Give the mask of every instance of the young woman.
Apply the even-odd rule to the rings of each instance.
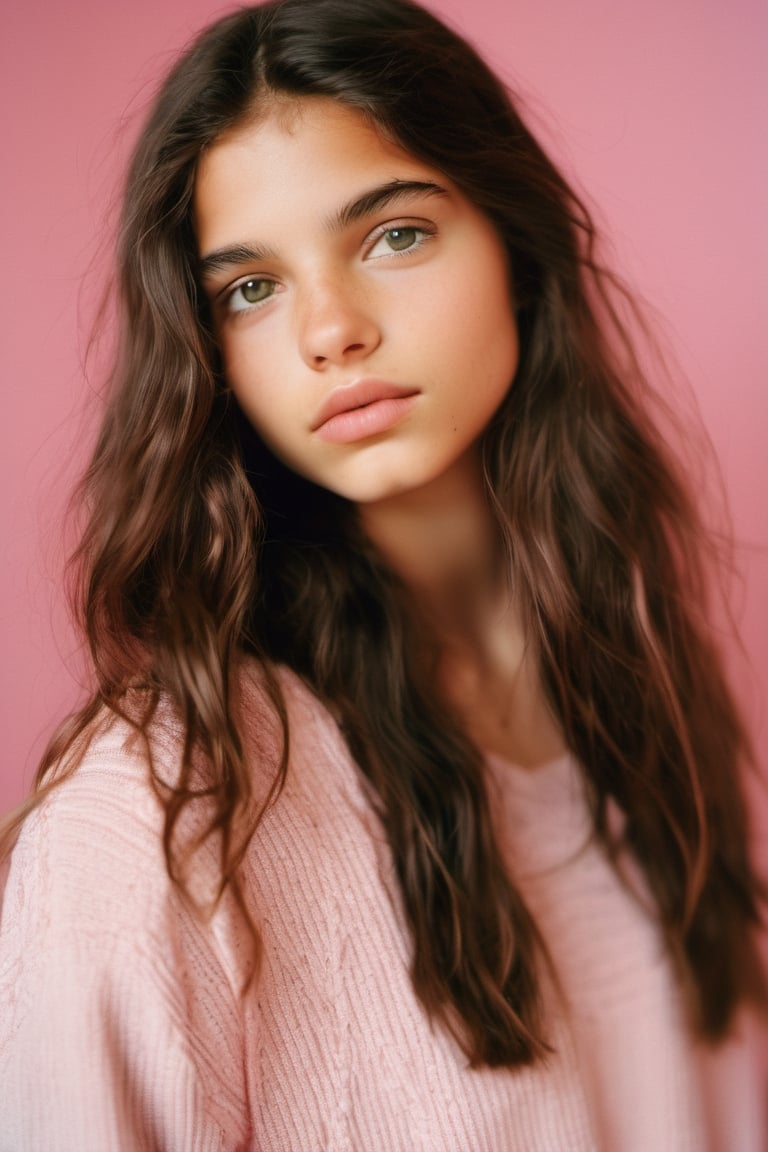
[[[765,1138],[755,1024],[766,999],[754,941],[763,896],[749,859],[739,774],[748,750],[706,623],[702,530],[646,408],[649,395],[618,315],[613,285],[595,261],[591,219],[527,130],[500,84],[464,41],[405,0],[279,0],[226,17],[203,34],[166,80],[135,154],[126,192],[119,258],[123,329],[100,439],[83,487],[90,520],[80,549],[82,612],[98,682],[91,701],[61,729],[41,765],[37,791],[5,831],[15,836],[0,938],[2,1149],[262,1149],[270,1152],[752,1150]]]

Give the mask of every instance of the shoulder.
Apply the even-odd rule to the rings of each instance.
[[[282,733],[279,712],[283,708],[291,742],[302,744],[316,742],[320,745],[335,743],[338,730],[336,723],[327,707],[297,673],[282,664],[265,670],[255,660],[247,659],[241,667],[237,682],[238,702],[244,737],[251,753],[273,753],[282,744]]]
[[[167,929],[168,904],[179,897],[168,875],[163,842],[165,815],[162,794],[176,782],[184,744],[183,727],[169,704],[161,700],[145,737],[124,719],[104,710],[85,735],[85,748],[75,769],[56,783],[26,819],[13,851],[3,902],[3,928],[24,923],[30,931],[65,932],[76,927],[83,948],[88,946],[90,928],[98,941],[110,925],[113,931],[136,924],[145,934],[157,920]],[[265,794],[278,771],[283,747],[283,732],[275,690],[285,713],[290,764],[285,788],[273,807],[282,814],[313,809],[316,816],[334,791],[334,776],[345,789],[356,776],[337,726],[325,707],[294,673],[280,667],[268,675],[253,661],[245,661],[236,684],[243,747],[256,792]],[[216,852],[201,852],[195,856],[195,876],[205,887],[208,873],[216,872]],[[318,779],[322,777],[324,798],[319,795]]]
[[[81,761],[69,775],[55,783],[25,821],[12,854],[3,905],[3,936],[10,931],[31,940],[44,936],[52,938],[76,931],[82,951],[102,939],[106,931],[116,934],[133,920],[146,922],[146,900],[157,906],[165,888],[165,871],[162,844],[162,809],[151,782],[149,761],[129,724],[104,712],[93,726]]]
[[[229,951],[222,946],[220,924],[232,918],[225,901],[210,922],[196,915],[168,875],[163,844],[164,811],[152,775],[172,777],[181,753],[180,735],[171,722],[155,725],[149,745],[124,720],[104,714],[89,732],[89,744],[75,770],[54,786],[24,823],[11,857],[0,924],[0,1081],[16,1103],[8,1124],[18,1138],[15,1147],[99,1148],[124,1146],[118,1133],[135,1135],[133,1146],[208,1148],[239,1147],[243,1126],[242,1042],[236,983],[237,935]],[[31,1086],[46,1083],[46,1099]]]
[[[6,957],[9,937],[23,950],[76,939],[79,953],[133,954],[143,950],[169,956],[168,941],[186,915],[177,885],[169,877],[164,846],[165,810],[162,798],[164,787],[175,783],[183,750],[183,730],[171,708],[164,704],[156,712],[146,738],[122,718],[104,712],[87,734],[88,744],[76,769],[56,784],[26,819],[13,851],[2,904],[2,938]],[[250,853],[264,871],[272,870],[289,842],[303,847],[304,858],[315,849],[327,856],[333,828],[344,841],[349,835],[348,809],[367,810],[358,774],[332,715],[294,673],[280,668],[273,673],[287,721],[288,769],[284,788],[264,816]],[[251,661],[242,667],[238,685],[243,747],[256,794],[266,794],[279,769],[284,737],[278,709],[262,670]],[[218,887],[218,854],[212,842],[194,854],[192,872],[193,892],[203,900]],[[194,841],[195,811],[182,817],[180,832]]]
[[[327,705],[290,669],[279,667],[274,673],[284,710],[286,747],[288,764],[284,788],[265,814],[264,826],[268,828],[288,820],[307,820],[316,826],[338,816],[345,818],[350,806],[360,813],[369,811],[371,798],[367,785],[350,752],[337,720]],[[283,748],[283,732],[271,700],[267,698],[261,677],[248,668],[242,680],[243,718],[243,734],[246,756],[255,775],[271,783]]]

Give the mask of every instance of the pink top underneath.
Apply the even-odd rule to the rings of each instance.
[[[686,1030],[676,989],[653,919],[621,883],[594,841],[578,772],[568,758],[529,773],[489,758],[490,787],[500,843],[554,958],[563,999],[548,987],[553,1055],[545,1064],[521,1070],[470,1070],[454,1042],[425,1018],[408,977],[409,952],[389,850],[333,719],[293,677],[285,673],[292,737],[288,783],[250,848],[246,864],[247,887],[260,913],[265,950],[258,994],[242,1003],[236,998],[245,946],[236,911],[226,897],[209,924],[191,914],[167,879],[159,836],[161,816],[140,750],[119,723],[98,737],[78,771],[28,820],[15,850],[5,895],[0,951],[0,1152],[100,1152],[141,1149],[174,1152],[599,1152],[764,1152],[766,1131],[756,1024],[743,1015],[730,1042],[715,1052],[698,1051]],[[258,773],[265,711],[252,684],[246,698],[252,761]],[[178,744],[158,736],[155,768],[171,777]],[[213,864],[204,852],[197,863],[202,893]]]

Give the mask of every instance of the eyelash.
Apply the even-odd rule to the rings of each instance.
[[[258,276],[252,276],[236,284],[225,292],[224,301],[227,313],[234,315],[248,313],[263,306],[273,297],[275,291],[271,291],[260,300],[251,302],[244,300],[242,306],[236,307],[234,303],[238,293],[249,286],[272,285],[274,289],[278,282],[268,277]]]
[[[365,258],[375,260],[392,257],[399,258],[409,256],[423,247],[436,233],[436,229],[423,223],[416,224],[394,222],[381,227],[365,241]],[[223,293],[224,302],[227,313],[236,316],[250,313],[262,307],[274,296],[278,281],[266,276],[251,276],[234,285]],[[415,242],[402,249],[393,248],[379,256],[371,255],[379,243],[386,237],[398,232],[415,234]],[[261,299],[252,302],[244,301],[241,307],[235,306],[236,295],[249,286],[260,286],[272,285],[274,289]]]
[[[371,259],[371,253],[382,239],[387,236],[397,232],[405,233],[412,232],[417,236],[415,243],[402,250],[392,249],[384,255],[398,257],[408,255],[418,250],[435,235],[435,229],[423,223],[418,224],[404,223],[391,223],[377,230],[367,243],[367,257]],[[372,257],[376,260],[381,257]]]

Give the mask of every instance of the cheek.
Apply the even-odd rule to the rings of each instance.
[[[502,358],[507,362],[512,354],[516,365],[517,351],[517,335],[512,290],[505,258],[494,243],[479,252],[476,259],[468,260],[461,272],[443,277],[436,299],[437,327],[445,340],[458,354],[468,358],[479,357],[484,361]]]
[[[269,447],[274,448],[273,434],[279,413],[279,405],[273,401],[268,403],[262,380],[252,371],[241,357],[223,357],[224,375],[233,394],[248,421],[261,438]]]
[[[277,428],[289,413],[292,386],[295,382],[295,367],[291,360],[288,344],[289,334],[271,317],[258,318],[251,327],[247,321],[240,326],[233,325],[231,330],[224,329],[218,337],[224,377],[243,410],[260,433],[262,429]]]
[[[519,339],[511,280],[505,259],[502,263],[497,254],[496,263],[491,265],[484,289],[478,288],[478,298],[481,302],[478,318],[479,341],[484,342],[483,354],[489,364],[489,370],[496,379],[501,378],[505,383],[505,390],[510,386],[517,371],[519,356]]]
[[[253,423],[257,424],[261,409],[266,406],[265,395],[265,377],[269,375],[262,357],[256,354],[254,350],[238,341],[225,341],[221,343],[223,371],[226,381],[243,409]]]
[[[501,399],[512,383],[517,370],[519,358],[519,345],[516,319],[506,283],[499,283],[497,290],[484,291],[482,286],[467,302],[460,317],[456,317],[451,330],[446,333],[447,347],[451,348],[454,364],[461,374],[465,385],[487,396],[490,402]]]

